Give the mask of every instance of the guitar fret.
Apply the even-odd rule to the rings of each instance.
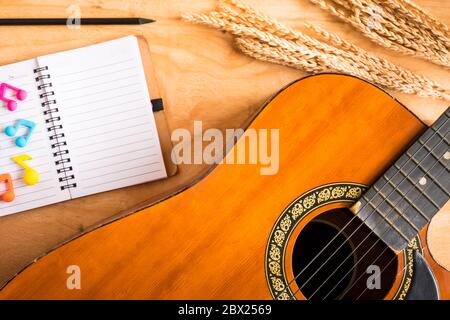
[[[438,185],[443,192],[448,196],[450,196],[450,195],[441,184],[439,180],[439,177],[434,177],[436,176],[431,175],[430,170],[428,170],[421,165],[414,157],[412,157],[407,153],[406,153],[410,158],[416,165],[419,168],[424,171],[426,175],[427,175],[434,181],[436,185]],[[443,165],[445,170],[449,171],[448,170],[445,166],[446,165]],[[438,161],[433,164],[439,163],[443,164],[439,161]],[[432,155],[432,156],[436,158],[436,156]]]
[[[420,230],[429,222],[430,218],[427,213],[425,216],[429,219],[425,219],[422,215],[403,198],[401,198],[397,204],[397,207],[404,212],[417,227]],[[419,206],[421,210],[421,212],[429,212],[424,210],[425,208],[423,204],[418,203],[417,206]]]
[[[411,239],[421,232],[420,231],[445,204],[450,197],[449,141],[450,127],[449,117],[450,113],[449,107],[445,114],[440,117],[431,128],[427,129],[417,141],[409,147],[407,151],[394,163],[360,199],[361,204],[356,214],[377,235],[391,248],[396,251],[404,249]]]
[[[407,241],[409,242],[411,239],[406,236],[392,221],[382,214],[382,212],[377,208],[379,207],[375,206],[370,202],[368,202],[369,206],[386,222],[401,236]]]
[[[375,189],[379,190],[377,196],[371,198],[376,200],[378,196],[383,201],[388,201],[394,209],[395,211],[403,213],[401,217],[410,222],[419,230],[429,221],[428,215],[426,214],[427,210],[420,208],[418,204],[413,203],[409,198],[405,199],[405,193],[403,193],[401,188],[398,188],[396,184],[392,183],[386,175],[383,175],[373,186],[370,190]],[[386,172],[393,171],[391,169]],[[416,208],[412,207],[416,204]],[[376,202],[373,203],[377,204]]]
[[[436,130],[436,127],[438,131],[440,129],[447,123],[445,122],[449,119],[449,115],[450,113],[448,109],[445,114],[441,115],[434,123],[431,128],[432,128]]]
[[[395,189],[399,192],[399,193],[414,209],[418,211],[423,218],[428,222],[430,222],[430,219],[423,213],[421,211],[409,198],[407,198],[405,194],[400,190],[397,187],[390,179],[386,179],[389,184]]]
[[[407,216],[396,207],[396,205],[391,202],[388,196],[384,195],[375,185],[373,187],[384,199],[393,209],[393,210],[397,212],[400,217],[404,220],[418,233],[421,231],[415,226],[413,222],[411,222]]]
[[[435,200],[432,200],[425,192],[424,195],[437,209],[440,209],[440,206],[433,201]],[[413,187],[416,187],[418,189],[416,185],[416,181],[415,183],[408,175],[405,175],[405,177],[409,182],[413,184]],[[396,163],[395,162],[394,167],[397,167],[395,168],[399,169]],[[406,195],[405,196],[406,198]]]
[[[443,116],[441,121],[444,123],[437,122],[435,126],[434,124],[431,128],[439,134],[440,136],[445,135],[449,133],[450,125],[450,123],[448,123],[449,117]],[[445,137],[443,139],[447,141],[448,144],[448,142]]]
[[[448,144],[450,144],[450,143],[445,136],[444,136],[439,132],[441,131],[436,130],[432,127],[431,126],[431,130],[433,130],[435,134],[437,134],[442,140]]]
[[[424,208],[422,204],[415,201],[409,200],[415,198],[409,193],[405,200],[406,192],[411,185],[407,179],[399,184],[395,182],[395,179],[389,180],[387,175],[383,175],[374,185],[376,187],[381,187],[381,183],[384,183],[380,191],[388,195],[389,200],[395,203],[395,207],[399,209],[408,219],[416,225],[419,230],[427,223],[429,219],[427,214],[430,209]],[[386,173],[391,175],[394,170],[392,166]],[[435,208],[430,204],[432,211]],[[418,209],[423,214],[419,214],[417,209]],[[403,188],[406,184],[407,188]],[[415,209],[413,205],[417,205]],[[425,204],[429,203],[427,200]]]
[[[443,156],[444,155],[440,156],[436,155],[433,150],[421,141],[419,139],[420,144],[428,151],[429,155],[430,155],[436,159],[436,162],[440,163],[448,172],[450,170],[446,168],[446,163],[442,160]],[[412,160],[416,162],[417,165],[420,165],[416,159],[415,159],[414,155],[410,155],[408,150],[406,153]],[[446,149],[447,151],[448,149],[448,145]],[[445,152],[444,153],[445,155]]]
[[[408,242],[412,240],[405,235],[404,235],[402,231],[398,229],[398,227],[388,219],[379,211],[377,206],[374,206],[370,201],[368,202],[367,202],[372,209],[388,224],[401,236]]]
[[[370,206],[366,204],[366,198],[364,195],[360,200],[362,204],[363,209],[356,213],[360,220],[362,221],[380,238],[394,248],[400,248],[409,243],[409,241],[405,241],[403,237],[393,228],[378,214],[372,210]]]

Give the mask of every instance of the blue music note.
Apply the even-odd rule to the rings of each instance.
[[[16,124],[14,126],[10,126],[6,127],[5,132],[6,135],[10,137],[14,137],[19,129],[20,125],[28,128],[28,132],[24,135],[20,137],[17,138],[15,142],[17,146],[22,148],[26,146],[36,126],[34,122],[26,120],[18,120]]]

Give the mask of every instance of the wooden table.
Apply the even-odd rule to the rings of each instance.
[[[214,8],[216,4],[215,0],[179,1],[171,0],[111,1],[79,0],[77,4],[83,17],[96,16],[139,16],[157,19],[157,23],[141,26],[120,26],[86,27],[76,30],[70,30],[65,27],[0,27],[0,65],[14,62],[57,51],[74,48],[131,34],[142,35],[149,41],[157,75],[168,107],[166,111],[171,129],[182,128],[193,130],[193,120],[203,120],[203,128],[236,128],[242,126],[265,100],[285,85],[307,74],[300,71],[253,60],[239,53],[232,45],[231,37],[209,28],[187,24],[180,20],[180,14],[188,12],[205,12]],[[209,168],[191,165],[181,167],[177,176],[167,180],[148,184],[144,192],[134,192],[134,187],[130,188],[130,198],[112,197],[108,207],[97,208],[94,200],[83,212],[69,215],[63,206],[75,204],[63,204],[58,212],[44,208],[0,218],[0,285],[34,259],[61,243],[84,232],[92,226],[125,212],[130,203],[137,203],[151,197],[159,197],[192,181]],[[445,87],[450,88],[449,73],[442,68],[418,59],[398,55],[383,49],[365,39],[351,28],[305,0],[250,0],[246,2],[296,29],[306,20],[337,34],[372,52],[439,82]],[[74,1],[8,1],[0,0],[1,17],[67,17]],[[449,103],[444,101],[426,99],[395,93],[391,93],[427,123],[432,123],[445,109]],[[446,0],[414,0],[423,8],[450,26],[450,3]],[[449,210],[445,209],[435,218],[448,223],[439,228],[444,231],[449,227]],[[447,236],[438,242],[448,244],[450,240]],[[446,252],[443,245],[440,252]]]

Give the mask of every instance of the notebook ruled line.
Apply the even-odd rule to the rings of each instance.
[[[90,139],[93,137],[89,136],[83,136],[76,139],[72,140],[72,142],[78,142],[86,139]],[[105,135],[107,135],[113,132],[117,132],[117,130],[115,128],[114,130],[106,131],[99,134],[96,136],[99,137]],[[147,123],[140,123],[142,124],[138,124],[131,126],[134,128],[136,128],[147,125]],[[125,127],[127,128],[119,128],[122,129],[126,129],[130,127]],[[153,132],[153,131],[154,130],[150,131]]]
[[[76,82],[84,81],[89,80],[95,79],[101,77],[102,77],[113,74],[121,73],[127,70],[131,70],[137,68],[134,66],[132,67],[126,68],[108,73],[105,73],[100,75],[84,78],[71,81],[63,83],[60,84],[65,85],[70,85]]]
[[[138,76],[138,74],[135,74],[133,75],[121,78],[115,79],[109,81],[105,81],[97,84],[92,84],[92,85],[75,88],[74,88],[67,90],[61,90],[60,93],[66,93],[75,91],[80,90],[94,88],[103,85],[118,82],[122,80],[124,80],[134,78]]]
[[[15,176],[16,173],[24,172],[24,169],[22,169],[20,170],[12,171],[8,172],[12,175],[10,176]],[[48,173],[50,173],[50,170],[45,170],[47,171],[40,171],[41,178],[47,174]],[[14,178],[13,181],[19,182],[23,180],[23,178],[21,175],[20,177]],[[38,168],[38,166],[33,166],[33,168]],[[41,180],[42,183],[45,180]]]
[[[30,75],[23,75],[21,76],[16,76],[13,78],[4,78],[0,80],[0,82],[12,82],[17,80],[26,78],[30,78]]]
[[[20,195],[23,196],[27,195],[27,196],[38,193],[43,192],[54,189],[52,187],[48,187],[48,188],[41,189],[30,192],[28,192]]]
[[[0,162],[0,166],[4,167],[5,166],[9,164],[11,166],[17,166],[17,164],[13,163],[11,159],[14,156],[18,154],[14,153],[6,156],[8,160]],[[32,161],[48,158],[48,154],[44,154],[37,156],[33,156],[33,160]],[[29,154],[28,152],[24,152],[24,154]]]
[[[127,85],[111,88],[105,89],[107,90],[99,91],[89,94],[85,94],[78,96],[74,97],[70,97],[72,101],[78,99],[100,95],[104,93],[109,93],[107,92],[115,91],[119,89],[123,89],[139,85],[141,84],[138,82]]]
[[[124,63],[129,62],[133,60],[132,58],[124,60],[114,62],[99,66],[93,67],[86,69],[69,73],[58,74],[58,77],[62,77],[69,76],[85,72],[101,69],[106,67],[119,65]]]
[[[41,168],[45,166],[46,167],[48,167],[48,164],[46,163],[42,163],[44,164],[33,164],[33,169],[37,169]],[[12,170],[14,171],[10,171],[8,172],[12,175],[16,173],[18,173],[22,171],[23,171],[23,167],[22,169]],[[49,173],[51,171],[44,171],[46,172],[44,173]],[[41,171],[43,174],[44,172]]]
[[[98,175],[93,176],[93,177],[86,178],[83,180],[88,181],[94,179],[101,178],[110,175],[121,173],[128,171],[133,170],[144,167],[146,167],[150,166],[150,164],[148,165],[141,165],[133,167],[127,168],[120,170],[116,170],[113,172],[109,172],[104,174]],[[157,162],[156,162],[151,165],[158,164],[158,162]],[[160,170],[156,170],[154,171],[158,171]]]
[[[34,152],[40,151],[44,151],[45,145],[43,144],[38,147],[40,148],[30,149],[25,149],[20,153],[26,153],[32,156],[33,160],[41,159],[41,158],[49,156],[48,155],[48,153],[40,153],[34,156],[33,155]],[[11,157],[17,154],[17,147],[13,146],[5,148],[2,151],[2,156]],[[6,151],[12,151],[12,153],[6,153],[8,154],[3,153]]]
[[[123,114],[124,112],[125,111],[121,110],[120,111],[112,113],[105,113],[101,116],[90,118],[84,121],[84,123],[91,121],[95,121],[101,119],[103,120],[104,119],[114,115]],[[127,108],[127,113],[130,113],[134,111],[141,110],[142,110],[142,107],[136,107],[138,108],[128,109]],[[78,121],[72,121],[70,122],[66,122],[69,123],[75,123]]]
[[[119,104],[109,105],[105,107],[101,108],[97,108],[94,110],[87,111],[83,111],[76,113],[71,113],[70,115],[71,117],[75,117],[80,115],[84,115],[85,116],[88,114],[94,113],[98,113],[100,111],[106,110],[112,108],[123,106],[123,102]],[[130,104],[138,101],[142,101],[142,99],[137,99],[126,102]]]
[[[95,153],[103,152],[109,150],[116,149],[120,149],[122,147],[128,146],[140,143],[143,143],[140,141],[137,142],[124,144],[116,146],[110,147],[103,149],[97,150],[93,152],[89,152],[82,154],[77,155],[80,157],[82,157],[88,155],[97,154]],[[155,146],[150,146],[150,148],[153,148]]]
[[[87,170],[80,170],[81,173],[85,173],[100,169],[101,168],[105,168],[110,167],[121,164],[126,163],[127,163],[138,160],[145,159],[149,158],[149,156],[145,156],[141,157],[129,159],[125,161],[118,162],[107,165],[97,166],[98,167],[93,167]],[[160,162],[153,162],[149,163],[141,166],[147,166],[157,164]],[[140,165],[139,167],[141,167]]]
[[[21,100],[20,105],[23,109],[23,107],[28,105],[32,102],[36,102],[37,100],[38,99],[31,98],[27,98],[27,100],[22,102]],[[12,98],[15,96],[11,96],[8,98]],[[22,108],[21,110],[23,110]]]
[[[54,198],[57,195],[53,193],[53,194],[43,197],[38,198],[40,199],[35,199],[23,202],[22,202],[15,204],[4,206],[3,205],[2,209],[6,209],[15,207],[22,206],[26,204],[31,203],[48,199]],[[42,190],[42,192],[45,191],[47,190]],[[52,188],[48,189],[49,190]]]
[[[29,186],[24,184],[19,184],[22,180],[22,178],[16,178],[18,179],[13,179],[13,183],[16,185],[15,190],[17,190],[25,188],[29,188]],[[54,180],[50,179],[46,179],[39,182],[42,184],[44,184],[48,182],[52,182]],[[26,194],[28,193],[23,193]]]
[[[107,123],[103,123],[100,125],[96,125],[89,127],[85,127],[81,129],[73,131],[72,131],[73,133],[78,132],[80,132],[92,129],[98,129],[103,127],[107,127],[113,124],[120,123],[130,120],[138,119],[149,115],[144,114],[120,120],[116,120],[112,122]],[[117,129],[119,129],[118,127]]]
[[[14,81],[4,80],[5,81],[0,81],[1,82],[6,82],[11,84],[15,86],[15,87],[24,88],[29,88],[35,85],[35,83],[34,82],[20,83],[15,83]],[[7,97],[14,97],[15,95],[12,91],[8,90],[6,96]],[[31,78],[30,80],[32,80]]]
[[[130,152],[125,152],[112,155],[108,155],[107,157],[103,157],[92,159],[93,160],[84,161],[84,164],[101,161],[106,159],[110,159],[127,154],[131,154],[133,153],[142,151],[147,150],[147,148],[143,148],[141,149],[136,149]],[[148,156],[148,157],[157,156],[157,153],[153,153]]]
[[[111,180],[97,184],[93,185],[87,185],[86,188],[94,188],[103,185],[111,183],[116,183],[120,181],[126,180],[132,178],[140,177],[145,175],[152,174],[157,172],[161,172],[161,170],[152,170],[154,171],[150,171],[142,173],[138,175],[131,176],[113,180]]]
[[[92,101],[87,103],[85,103],[81,106],[84,107],[101,102],[112,100],[114,100],[121,97],[127,96],[133,94],[139,93],[142,92],[138,90],[138,91],[123,94],[111,97],[105,98],[107,99],[101,99],[96,101]],[[78,104],[71,106],[65,106],[64,110],[69,110],[75,108],[80,108],[80,105]]]
[[[95,142],[72,147],[71,149],[75,150],[76,149],[81,149],[94,146],[101,144],[103,144],[106,142],[110,141],[110,139],[107,139],[103,140],[95,140]],[[121,135],[119,139],[123,139],[129,137],[136,136],[136,133],[131,133],[133,134],[125,135]],[[144,131],[139,134],[143,134],[141,135],[149,134],[149,136],[152,132],[151,129],[150,131]],[[151,137],[147,139],[149,140],[154,139]],[[86,138],[91,138],[89,137],[88,137]]]
[[[41,117],[41,113],[37,112],[36,111],[36,106],[33,107],[35,108],[31,107],[26,109],[21,109],[20,112],[21,112],[20,117],[25,119],[32,118]],[[12,114],[10,115],[6,115],[2,118],[7,119],[8,117],[8,120],[0,122],[0,126],[6,126],[11,124],[15,122],[17,119]]]

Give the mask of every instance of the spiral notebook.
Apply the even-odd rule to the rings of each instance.
[[[25,61],[0,67],[0,81],[26,90],[28,94],[26,101],[18,101],[18,109],[10,113],[0,101],[1,118],[0,123],[0,174],[9,173],[12,177],[16,199],[12,202],[0,202],[0,216],[19,212],[76,198],[160,179],[167,177],[149,92],[137,37],[131,36],[86,47],[39,57]],[[36,128],[25,148],[18,148],[12,139],[3,134],[5,127],[15,123],[19,118],[35,122]],[[26,163],[40,173],[40,182],[32,187],[23,183],[23,169],[10,159],[13,155],[27,154],[34,158]],[[0,185],[0,195],[8,191],[5,183]]]

